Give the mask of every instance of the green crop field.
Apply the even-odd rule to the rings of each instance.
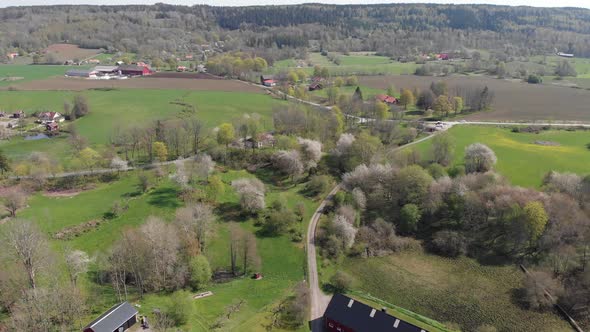
[[[370,55],[340,55],[341,64],[342,66],[361,65],[381,65],[385,64],[392,63],[392,61],[389,57]]]
[[[454,164],[463,164],[464,148],[470,144],[478,142],[488,145],[496,153],[498,161],[496,167],[499,173],[508,178],[512,184],[529,187],[540,187],[545,174],[552,170],[563,172],[572,172],[584,175],[589,174],[590,152],[586,146],[590,141],[590,131],[574,131],[556,130],[542,131],[538,134],[528,133],[513,133],[510,128],[502,128],[490,126],[460,125],[452,128],[448,131],[455,140],[456,150]],[[414,146],[425,158],[430,158],[431,141],[427,140]],[[551,142],[559,144],[554,146],[535,144],[535,142]]]
[[[522,273],[516,266],[485,266],[470,258],[449,259],[416,251],[408,251],[385,257],[365,259],[357,258],[346,258],[338,265],[338,269],[345,271],[353,277],[353,288],[360,293],[375,296],[389,303],[400,306],[444,323],[449,322],[460,325],[464,331],[473,331],[479,326],[484,324],[493,325],[499,331],[533,331],[546,332],[571,331],[569,325],[554,312],[538,312],[525,309],[513,301],[514,294],[521,287]]]
[[[70,66],[48,65],[0,65],[0,88],[13,84],[59,76],[63,76],[68,69],[76,69],[87,68],[84,66]],[[0,98],[0,109],[4,108],[3,102],[4,102],[3,98]],[[10,78],[23,78],[21,79],[11,80]]]
[[[170,222],[174,217],[174,210],[184,204],[177,197],[179,188],[166,178],[157,183],[154,178],[155,187],[143,195],[137,191],[138,180],[136,171],[121,175],[119,180],[106,184],[99,184],[93,189],[84,191],[73,197],[48,197],[39,193],[31,198],[27,208],[19,212],[18,216],[32,220],[50,237],[60,230],[92,220],[100,220],[115,202],[126,200],[130,207],[118,217],[102,222],[100,226],[71,240],[51,240],[52,247],[60,251],[67,247],[86,251],[92,256],[108,254],[108,250],[126,228],[140,226],[148,216],[156,215]],[[269,323],[269,310],[281,299],[289,295],[291,288],[298,282],[303,280],[305,259],[303,245],[292,241],[290,235],[274,237],[257,236],[257,246],[262,263],[260,271],[265,277],[258,281],[245,277],[227,283],[213,284],[205,290],[213,291],[214,296],[194,301],[188,324],[182,327],[182,331],[207,331],[228,306],[240,298],[246,301],[238,313],[234,314],[224,329],[251,331],[265,331],[264,324]],[[300,194],[305,184],[278,186],[267,182],[267,205],[278,199],[284,200],[290,208],[301,201],[305,207],[304,221],[295,226],[302,231],[306,229],[308,221],[319,202]],[[233,217],[217,213],[216,230],[206,253],[214,270],[218,268],[226,269],[229,265],[229,238],[228,223]],[[98,285],[88,273],[80,283],[86,294],[96,299],[86,320],[90,320],[116,302],[115,294],[109,285]],[[166,293],[150,294],[140,300],[137,293],[132,290],[129,301],[140,304],[139,310],[143,314],[151,315],[154,308],[164,308],[168,302],[170,294]],[[231,181],[238,178],[255,176],[244,171],[231,171],[219,174],[224,182],[225,192],[218,200],[216,204],[237,204],[238,198],[230,185]],[[255,233],[258,228],[254,226],[254,219],[239,222],[245,230]],[[173,173],[173,166],[168,170]]]
[[[261,94],[234,92],[209,91],[157,90],[124,89],[110,91],[90,90],[82,93],[89,99],[90,114],[75,121],[79,133],[88,139],[91,144],[100,145],[108,143],[115,127],[125,128],[146,125],[155,120],[174,118],[184,107],[171,103],[179,101],[196,107],[198,117],[210,128],[247,113],[257,113],[261,115],[263,128],[272,128],[271,114],[273,105],[280,102]],[[22,109],[29,114],[42,110],[62,111],[64,101],[72,102],[75,93],[64,91],[0,91],[0,108],[7,111]],[[67,152],[67,139],[56,138],[33,141],[25,141],[21,138],[15,138],[9,141],[0,141],[0,146],[11,158],[22,159],[33,151],[54,151],[58,157]]]

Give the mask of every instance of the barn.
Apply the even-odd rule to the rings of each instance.
[[[72,69],[67,71],[65,75],[68,77],[81,77],[85,78],[96,77],[97,72],[93,69]]]
[[[127,302],[123,302],[114,306],[93,321],[85,327],[84,326],[83,332],[121,332],[127,330],[137,322],[136,316],[139,312]]]
[[[131,76],[145,76],[150,75],[153,73],[151,69],[150,68],[146,66],[132,65],[122,65],[118,67],[118,69],[122,75]]]
[[[409,323],[401,320],[387,313],[385,309],[378,310],[344,295],[340,294],[335,294],[332,298],[324,314],[325,331],[344,332],[374,332],[379,331],[402,332],[427,332],[426,330]]]
[[[96,66],[94,69],[97,73],[105,75],[116,74],[118,73],[119,67],[117,66]]]

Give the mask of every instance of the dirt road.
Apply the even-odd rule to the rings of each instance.
[[[324,294],[320,288],[318,276],[316,256],[315,236],[318,223],[321,216],[326,205],[340,189],[340,185],[337,185],[320,204],[313,215],[309,224],[307,232],[307,253],[308,267],[309,283],[311,291],[311,315],[310,319],[312,332],[318,332],[323,330],[322,322],[321,318],[331,298],[331,296]]]

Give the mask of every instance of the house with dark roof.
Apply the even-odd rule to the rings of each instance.
[[[127,302],[123,302],[114,306],[83,328],[83,332],[121,332],[127,330],[137,322],[136,316],[139,312]]]
[[[335,294],[332,298],[323,316],[325,331],[346,332],[427,332],[427,331],[387,313],[385,309],[380,310],[341,294]]]

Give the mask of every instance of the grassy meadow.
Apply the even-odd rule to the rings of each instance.
[[[0,65],[0,88],[12,85],[13,84],[25,82],[59,76],[63,76],[68,69],[77,69],[88,68],[84,66],[73,66],[51,65]],[[0,98],[0,109],[4,109],[4,98]],[[8,78],[21,78],[23,79],[11,80]]]
[[[209,129],[246,113],[257,113],[261,115],[263,128],[270,129],[272,125],[272,105],[280,102],[261,94],[215,91],[156,90],[122,89],[109,91],[99,90],[90,90],[81,93],[87,97],[90,108],[90,114],[75,121],[79,133],[88,139],[92,146],[107,144],[115,127],[126,128],[146,125],[155,120],[175,118],[184,108],[173,102],[180,102],[195,106],[198,116]],[[0,106],[4,111],[23,109],[28,115],[37,111],[48,110],[61,112],[65,101],[72,102],[76,93],[67,91],[0,91]],[[54,153],[57,157],[64,158],[68,155],[69,148],[66,134],[56,138],[32,141],[26,141],[18,136],[8,141],[0,141],[0,149],[4,150],[10,158],[17,160],[25,158],[33,151],[44,151]]]
[[[496,167],[499,173],[505,176],[513,184],[528,187],[540,187],[545,174],[552,170],[563,172],[572,172],[584,175],[589,174],[590,152],[586,146],[590,141],[590,131],[577,131],[555,130],[542,131],[538,134],[530,133],[513,133],[510,128],[503,128],[491,126],[459,125],[450,129],[449,133],[455,140],[455,153],[454,164],[459,165],[463,163],[465,147],[473,143],[479,142],[487,145],[496,153],[498,160]],[[428,140],[413,146],[420,152],[424,158],[430,158],[432,141]],[[533,144],[537,141],[552,142],[560,144],[557,146],[552,146]]]
[[[240,299],[247,301],[224,327],[224,330],[265,331],[264,325],[270,322],[269,311],[278,301],[289,295],[293,286],[304,279],[305,258],[303,244],[292,241],[290,235],[269,237],[258,234],[253,219],[242,220],[225,210],[235,211],[239,200],[230,185],[233,179],[255,176],[245,171],[228,171],[219,173],[224,183],[225,193],[217,199],[215,233],[205,253],[210,259],[212,270],[229,268],[229,237],[228,222],[235,221],[244,229],[256,234],[257,245],[262,264],[260,271],[265,277],[258,281],[245,277],[225,283],[213,283],[206,289],[213,292],[214,296],[192,301],[189,322],[182,327],[182,331],[207,331],[228,306]],[[137,227],[144,223],[148,216],[155,215],[167,221],[173,221],[175,209],[184,205],[177,197],[179,190],[166,176],[159,181],[152,177],[153,188],[146,193],[137,192],[137,171],[121,175],[120,179],[108,184],[99,184],[72,197],[51,197],[38,193],[29,200],[28,207],[19,212],[19,217],[33,220],[51,240],[52,247],[61,252],[66,247],[87,251],[92,257],[104,256],[115,241],[119,239],[123,230],[130,227]],[[267,181],[267,205],[278,199],[285,200],[290,208],[301,201],[305,206],[304,221],[295,227],[304,231],[311,216],[319,201],[302,195],[304,183],[295,185],[289,183],[278,186]],[[84,320],[89,321],[117,301],[111,286],[98,284],[91,278],[95,268],[79,282],[84,292],[97,300]],[[118,217],[104,221],[97,227],[71,240],[58,240],[51,237],[60,230],[92,220],[101,220],[116,201],[127,201],[130,207]],[[151,315],[153,309],[166,307],[171,294],[165,293],[149,294],[143,299],[139,299],[137,293],[132,290],[128,301],[141,305],[139,313]],[[172,165],[168,171],[174,172]]]
[[[459,324],[464,331],[473,331],[481,325],[486,324],[496,327],[498,331],[533,331],[546,332],[571,331],[569,325],[556,314],[551,312],[540,313],[522,308],[512,299],[521,286],[522,272],[515,266],[490,266],[482,265],[470,258],[449,259],[421,252],[402,252],[387,257],[366,259],[354,258],[346,258],[338,265],[338,269],[345,271],[353,277],[353,288],[365,296],[375,296],[389,303],[400,306],[444,323],[454,323],[447,326]]]

